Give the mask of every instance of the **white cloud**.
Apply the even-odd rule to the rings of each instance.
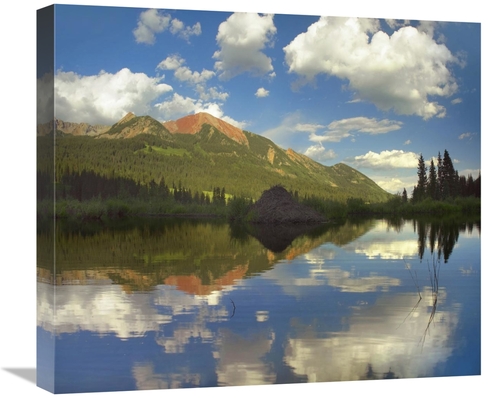
[[[150,9],[140,14],[138,24],[136,28],[133,32],[137,43],[154,44],[156,37],[155,35],[164,31],[168,28],[171,33],[178,36],[187,41],[188,41],[191,36],[195,35],[197,36],[201,34],[201,24],[198,22],[189,28],[189,26],[185,27],[184,23],[176,18],[172,19],[170,14],[154,9]]]
[[[344,138],[350,137],[354,132],[361,133],[366,133],[372,135],[383,134],[400,129],[402,124],[401,122],[387,119],[379,120],[374,118],[358,117],[351,118],[333,121],[327,127],[327,131],[322,135],[311,134],[310,140],[314,142],[324,142],[322,141],[338,142]]]
[[[389,19],[385,19],[385,21],[390,28],[394,30],[403,26],[411,24],[409,20],[403,20]]]
[[[255,96],[257,96],[259,98],[267,97],[269,95],[269,91],[261,87],[256,91]]]
[[[169,29],[172,34],[175,34],[179,32],[183,29],[184,29],[184,23],[176,18],[171,21],[170,29],[169,27]]]
[[[157,65],[157,69],[175,70],[174,77],[180,81],[185,82],[192,84],[205,85],[205,83],[215,75],[214,71],[204,69],[200,72],[196,71],[193,72],[190,68],[184,65],[186,61],[178,55],[171,55],[162,61]]]
[[[467,132],[462,134],[457,137],[461,140],[468,138],[470,141],[475,134],[476,136],[476,133]]]
[[[334,159],[337,155],[336,154],[333,150],[326,150],[321,143],[318,143],[314,145],[309,147],[303,154],[315,160],[320,161],[326,161]]]
[[[171,120],[193,113],[206,112],[231,124],[242,129],[247,126],[247,122],[240,122],[235,120],[230,117],[225,115],[219,104],[212,102],[205,102],[200,99],[195,99],[188,97],[184,97],[175,92],[170,99],[162,102],[155,105],[155,107],[160,116],[164,120]]]
[[[215,100],[226,101],[229,96],[227,92],[220,91],[214,87],[207,88],[205,83],[214,76],[216,72],[204,69],[200,72],[196,71],[193,72],[190,68],[184,65],[186,61],[178,55],[170,55],[157,65],[157,69],[175,70],[174,76],[177,80],[191,84],[196,86],[195,90],[201,100],[206,101]]]
[[[171,18],[169,14],[159,11],[155,9],[150,9],[145,11],[140,14],[139,21],[137,27],[133,32],[137,43],[154,44],[155,40],[155,34],[163,32],[168,26],[170,22]]]
[[[157,68],[167,70],[175,70],[180,67],[185,63],[185,60],[178,55],[173,55],[169,56],[164,60],[160,62],[157,66]]]
[[[189,41],[189,37],[194,35],[197,36],[201,35],[202,31],[201,30],[201,24],[198,22],[193,25],[194,26],[189,27],[189,26],[184,29],[180,34],[181,37],[188,41]]]
[[[243,130],[244,129],[247,127],[248,127],[249,123],[245,121],[238,121],[228,116],[221,116],[219,118],[228,123]]]
[[[308,132],[312,134],[316,132],[317,130],[325,127],[324,125],[314,124],[308,124],[298,123],[295,127],[295,128],[297,131]]]
[[[204,83],[215,75],[215,72],[204,69],[200,72],[195,71],[195,72],[191,71],[189,67],[182,66],[175,71],[174,75],[178,80],[195,84]]]
[[[472,175],[474,179],[478,178],[480,174],[480,169],[465,169],[460,171],[459,170],[459,175],[462,176],[469,177],[467,176]]]
[[[205,101],[214,100],[226,101],[229,96],[229,93],[221,91],[214,87],[207,88],[203,85],[199,83],[196,87],[196,91],[201,99]]]
[[[227,20],[220,24],[216,39],[220,49],[214,53],[213,58],[217,60],[215,63],[215,68],[219,73],[220,80],[228,80],[240,74],[247,72],[257,75],[272,74],[273,70],[271,59],[262,52],[266,46],[272,46],[272,39],[277,30],[273,22],[273,15],[261,15],[253,13],[234,13]]]
[[[77,122],[85,122],[93,124],[113,124],[130,111],[139,115],[148,114],[151,108],[151,103],[163,94],[172,91],[172,87],[161,82],[164,77],[149,77],[143,73],[134,73],[125,68],[114,74],[101,71],[98,75],[82,76],[72,72],[58,71],[55,77],[56,117],[66,121]]]
[[[408,145],[411,144],[411,139],[410,141],[409,139],[405,141],[404,144],[404,145]]]
[[[372,102],[380,109],[385,110],[393,109],[397,114],[417,115],[425,119],[433,117],[445,117],[446,111],[443,106],[428,99],[429,96],[449,96],[456,92],[458,86],[448,67],[449,63],[460,62],[443,44],[439,44],[432,38],[430,26],[416,28],[409,26],[402,27],[390,36],[381,31],[377,20],[369,19],[322,17],[310,26],[306,32],[300,34],[284,48],[285,58],[291,72],[298,74],[307,82],[312,82],[319,73],[349,80],[348,88],[355,92],[355,98]]]
[[[346,159],[346,162],[350,163],[358,167],[362,167],[376,169],[403,168],[416,168],[418,163],[419,155],[412,152],[405,152],[401,150],[393,150],[389,151],[388,150],[377,153],[370,151],[364,155],[361,155]]]
[[[184,116],[191,113],[196,113],[204,111],[206,107],[211,107],[213,111],[214,107],[209,104],[204,104],[203,101],[194,99],[189,97],[184,97],[175,92],[171,98],[155,105],[155,107],[160,113],[165,120],[174,119],[178,117]]]
[[[462,98],[456,98],[454,99],[450,102],[454,105],[461,103],[462,103],[463,99],[462,101]]]
[[[405,177],[399,177],[377,176],[373,176],[372,178],[380,187],[386,191],[394,194],[399,192],[401,195],[404,189],[406,189],[408,197],[411,196],[412,189],[416,184],[416,174],[415,176]]]
[[[201,24],[198,22],[191,27],[185,26],[183,22],[177,19],[173,19],[169,29],[172,34],[178,34],[182,38],[188,42],[191,35],[199,36],[201,33]]]

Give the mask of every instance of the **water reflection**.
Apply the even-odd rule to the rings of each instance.
[[[431,254],[437,252],[438,259],[444,258],[444,262],[447,262],[459,237],[460,232],[464,233],[467,231],[470,235],[474,230],[475,225],[479,234],[480,232],[480,222],[468,220],[463,220],[451,219],[445,220],[441,219],[439,220],[433,219],[429,220],[421,219],[417,219],[413,221],[414,230],[418,231],[418,251],[420,259],[423,259],[424,253],[427,246],[427,241]]]
[[[40,250],[38,254],[38,333],[56,335],[56,392],[170,388],[458,375],[480,374],[480,230],[475,224],[456,223],[451,227],[442,222],[365,220],[336,225],[328,225],[286,236],[287,246],[268,240],[273,234],[237,229],[224,223],[204,221],[153,220],[149,223],[90,229],[83,233],[70,226],[58,225],[55,237],[57,265],[53,270],[47,257],[51,251]],[[54,242],[51,233],[38,232],[38,246]]]

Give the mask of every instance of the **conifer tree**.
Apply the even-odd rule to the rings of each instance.
[[[402,195],[402,201],[403,203],[407,203],[408,201],[408,197],[406,189],[404,187]]]
[[[431,162],[429,170],[429,175],[427,187],[427,196],[434,200],[438,199],[438,189],[437,174],[433,159],[431,159]]]
[[[443,167],[442,158],[440,152],[438,152],[437,165],[437,194],[436,199],[439,200],[443,199]]]
[[[417,174],[418,178],[417,185],[414,191],[413,200],[416,202],[420,201],[424,199],[426,195],[427,183],[427,168],[423,157],[421,153],[418,163]]]
[[[456,175],[451,158],[447,150],[445,150],[443,155],[442,168],[442,178],[441,182],[442,188],[442,199],[445,199],[449,197],[453,197],[456,193],[456,188],[455,190],[456,182]]]

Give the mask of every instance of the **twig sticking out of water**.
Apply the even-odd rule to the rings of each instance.
[[[419,304],[422,299],[421,296],[420,298],[409,313],[408,314],[403,321],[396,329],[396,330],[400,328],[399,327],[405,323],[407,319],[417,308]]]
[[[425,338],[428,331],[435,315],[436,314],[438,297],[439,281],[440,261],[436,261],[435,257],[433,257],[432,271],[428,260],[428,267],[433,298],[431,314],[426,328],[424,334],[423,341],[425,341]]]
[[[416,270],[414,271],[415,275],[414,277],[410,267],[410,264],[405,261],[403,257],[403,260],[405,264],[405,268],[408,269],[409,272],[416,287],[419,295],[420,300],[422,299],[421,292],[420,294],[420,289],[418,284],[418,280]]]
[[[439,283],[438,285],[439,277],[440,265],[440,261],[436,261],[435,256],[433,256],[433,266],[432,273],[430,266],[429,261],[427,261],[430,279],[432,291],[436,296],[438,293]]]

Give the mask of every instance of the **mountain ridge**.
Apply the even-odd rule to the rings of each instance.
[[[195,114],[185,116],[174,121],[172,120],[164,122],[163,125],[173,134],[197,134],[205,123],[211,125],[233,140],[241,144],[248,146],[248,140],[241,129],[228,123],[205,112],[200,112]]]
[[[133,179],[141,184],[148,184],[152,180],[158,184],[162,179],[174,184],[190,187],[194,190],[211,191],[215,186],[226,187],[226,192],[241,196],[258,198],[263,191],[271,186],[280,184],[303,195],[346,199],[350,197],[362,198],[366,201],[385,201],[392,196],[365,175],[343,163],[332,166],[325,166],[290,148],[285,150],[267,138],[238,128],[205,113],[185,116],[175,121],[160,122],[149,116],[137,116],[129,112],[116,123],[100,134],[95,133],[90,124],[86,127],[94,133],[83,136],[74,128],[58,128],[66,125],[61,121],[54,123],[61,138],[58,144],[65,156],[55,160],[64,168],[81,172],[89,169],[99,174]]]

